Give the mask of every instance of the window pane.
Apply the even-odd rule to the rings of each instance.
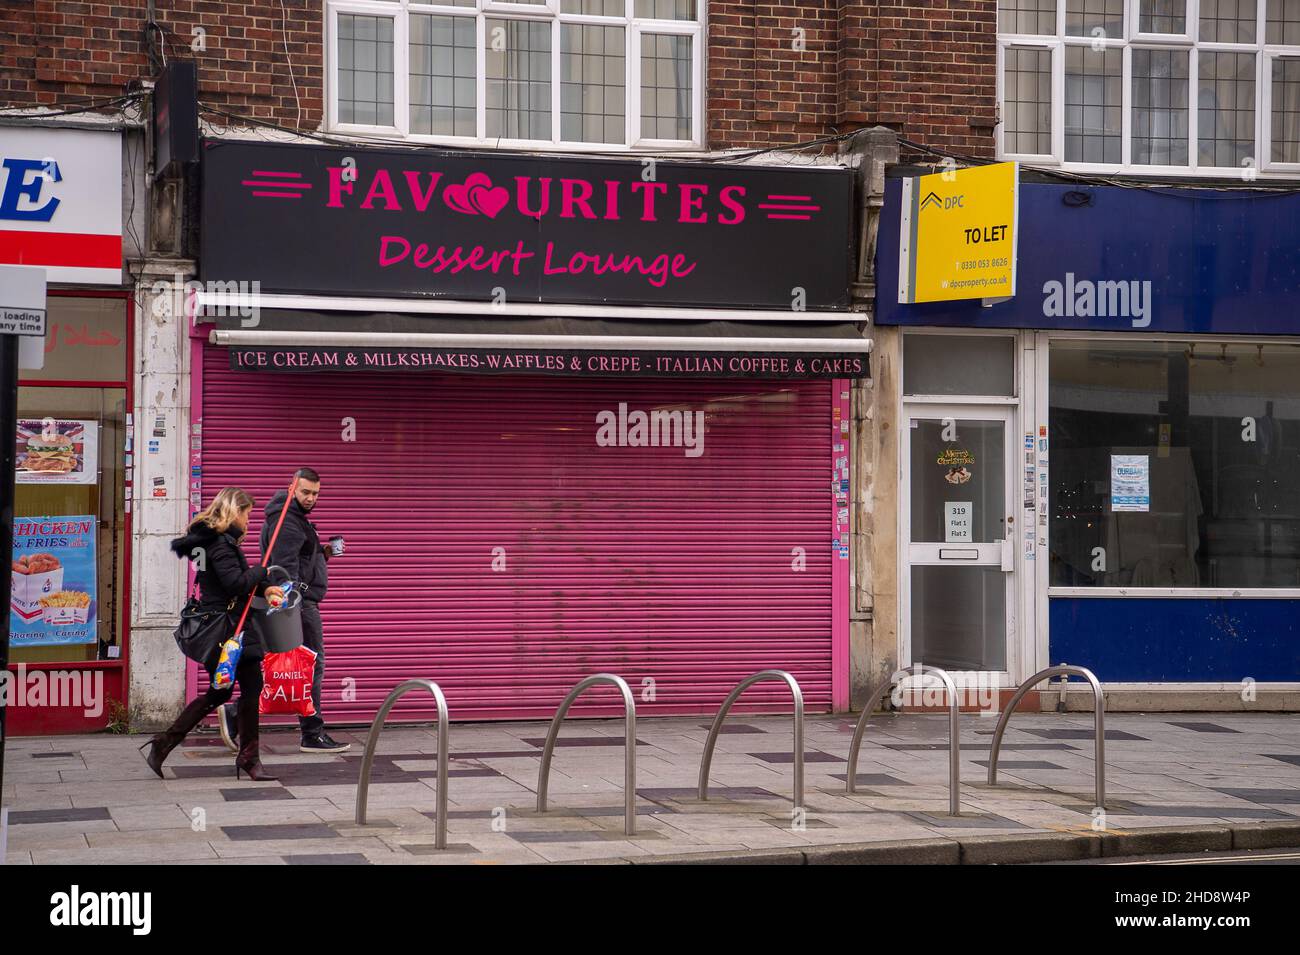
[[[1189,55],[1188,51],[1135,49],[1132,54],[1132,163],[1139,164],[1187,166],[1188,162],[1189,81],[1188,77]]]
[[[1056,35],[1056,22],[1057,0],[1000,0],[998,7],[999,14],[998,25],[999,32],[1008,34]]]
[[[904,336],[904,392],[910,395],[956,395],[960,394],[1014,396],[1014,339],[1005,337],[908,334]]]
[[[911,642],[913,660],[952,670],[1006,670],[1006,574],[996,567],[968,567],[913,565],[911,569]]]
[[[44,366],[40,369],[23,369],[19,377],[24,380],[73,380],[124,381],[128,377],[127,330],[126,310],[121,299],[50,296],[47,300],[47,331],[44,342]],[[182,308],[180,289],[173,293],[173,308]]]
[[[18,418],[22,431],[41,436],[49,418],[52,430],[73,439],[78,471],[92,478],[88,483],[26,479],[25,447],[21,447],[13,513],[18,534],[11,560],[43,554],[55,557],[40,569],[10,575],[17,585],[11,601],[11,663],[27,663],[108,659],[110,646],[121,650],[122,603],[128,596],[125,591],[125,474],[122,458],[128,410],[125,389],[78,387],[19,387]],[[91,526],[58,547],[52,538],[22,527],[26,517],[80,518]],[[50,618],[39,601],[56,591],[69,595],[59,601],[86,601],[81,615]],[[77,549],[78,537],[87,547]]]
[[[696,0],[636,0],[635,7],[635,16],[643,18],[694,20],[697,16],[697,7]]]
[[[1201,41],[1255,43],[1257,19],[1256,0],[1200,0],[1200,19],[1199,36]]]
[[[561,136],[562,140],[604,143],[623,143],[626,138],[625,115],[625,30],[620,26],[561,24]]]
[[[552,136],[551,121],[551,23],[545,22],[508,20],[491,18],[486,21],[485,39],[487,66],[487,136],[549,140]]]
[[[562,13],[570,13],[597,16],[607,16],[626,17],[626,5],[624,0],[562,0],[561,9]]]
[[[1039,48],[1011,47],[1004,51],[1003,151],[1009,154],[1031,154],[1046,155],[1052,153],[1051,132],[1051,51]]]
[[[1300,59],[1274,59],[1272,66],[1271,159],[1276,162],[1300,163]]]
[[[1186,34],[1186,0],[1140,0],[1139,32],[1161,34]]]
[[[475,46],[475,21],[468,17],[430,16],[411,14],[410,22],[410,133],[417,134],[472,136],[476,134]]]
[[[1300,587],[1300,471],[1293,466],[1300,451],[1300,345],[1215,344],[1176,342],[1053,343],[1050,358],[1051,582],[1060,586]],[[1149,473],[1148,510],[1115,512],[1110,504],[1112,454],[1144,456]],[[1245,429],[1242,418],[1253,419],[1254,431]]]
[[[947,539],[946,502],[968,502],[970,506],[970,528],[967,543],[990,543],[1004,540],[1008,534],[1006,519],[1005,424],[999,420],[985,420],[911,417],[909,421],[911,542],[944,543]]]
[[[687,140],[692,138],[692,37],[643,33],[641,39],[641,95],[642,103],[641,136],[648,139]]]
[[[1266,15],[1266,42],[1271,44],[1300,45],[1300,0],[1268,0]]]
[[[1204,166],[1237,167],[1246,159],[1254,156],[1255,58],[1253,53],[1216,53],[1203,51],[1198,54],[1198,162]]]
[[[1066,34],[1073,36],[1092,36],[1119,39],[1124,36],[1124,14],[1125,0],[1066,0]]]
[[[339,97],[338,112],[339,122],[392,126],[394,121],[393,19],[386,17],[340,14],[338,18]]]
[[[1065,50],[1065,159],[1072,162],[1119,163],[1121,159],[1122,50],[1114,47],[1095,52],[1091,47],[1067,46]]]

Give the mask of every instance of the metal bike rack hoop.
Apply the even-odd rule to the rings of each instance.
[[[410,691],[423,688],[431,692],[435,699],[438,717],[436,822],[435,849],[445,849],[447,834],[447,797],[449,742],[448,711],[444,695],[437,684],[428,679],[411,679],[401,683],[388,695],[371,726],[360,771],[356,804],[356,825],[366,825],[368,789],[376,745],[386,717],[399,698]]]
[[[796,809],[803,808],[804,774],[803,720],[804,714],[802,692],[795,678],[788,672],[781,670],[764,670],[749,676],[734,688],[723,703],[710,728],[701,764],[698,787],[698,798],[703,801],[707,799],[709,771],[714,750],[721,727],[730,709],[739,697],[749,686],[762,681],[782,681],[788,685],[792,693],[794,704],[794,727],[793,744],[794,766],[794,787],[793,802]]]
[[[599,684],[610,684],[616,686],[622,694],[625,711],[625,835],[634,835],[636,818],[635,803],[635,777],[636,721],[634,700],[628,684],[619,676],[602,672],[584,679],[569,692],[552,721],[545,742],[539,774],[537,810],[540,814],[546,811],[549,772],[554,748],[561,724],[568,710],[579,695],[589,687]]]
[[[1097,808],[1105,809],[1105,794],[1104,695],[1098,678],[1087,668],[1069,665],[1057,665],[1039,671],[1020,685],[1001,714],[994,733],[990,754],[988,783],[991,787],[997,783],[997,766],[1001,741],[1008,722],[1018,703],[1029,690],[1042,681],[1053,676],[1079,676],[1090,684],[1094,694],[1095,770],[1095,795]]]
[[[846,779],[847,793],[855,793],[857,768],[860,747],[872,709],[884,691],[908,676],[918,676],[933,675],[944,684],[949,700],[949,799],[950,815],[959,816],[960,758],[959,703],[955,685],[948,673],[940,668],[918,663],[896,672],[877,685],[868,697],[866,706],[855,728],[850,747]]]

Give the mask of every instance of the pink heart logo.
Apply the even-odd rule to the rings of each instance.
[[[469,215],[485,215],[493,219],[509,203],[509,192],[504,186],[493,187],[489,176],[479,171],[469,175],[464,183],[449,186],[444,189],[444,200],[447,206],[455,211]]]

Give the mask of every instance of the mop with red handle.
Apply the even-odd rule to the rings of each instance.
[[[213,672],[212,685],[214,689],[222,689],[233,684],[237,665],[243,644],[243,629],[256,592],[256,586],[249,595],[232,637],[223,644],[217,666]],[[289,487],[285,506],[282,510],[261,562],[262,567],[268,566],[275,542],[283,525],[289,505],[293,499],[300,479],[296,475]]]

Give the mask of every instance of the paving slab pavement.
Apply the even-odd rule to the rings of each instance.
[[[452,725],[447,850],[435,850],[437,727],[393,724],[384,730],[372,774],[366,827],[354,825],[356,786],[366,731],[341,729],[332,735],[358,745],[342,757],[301,754],[291,733],[265,730],[264,762],[281,780],[269,784],[234,780],[232,756],[209,735],[197,735],[167,761],[164,781],[153,776],[136,750],[144,737],[96,735],[8,740],[2,803],[9,811],[7,864],[227,864],[508,864],[646,862],[1030,862],[1181,849],[1300,845],[1300,714],[1107,714],[1107,810],[1094,813],[1092,722],[1089,714],[1017,714],[1003,741],[997,787],[986,784],[992,725],[976,717],[963,717],[960,757],[962,815],[948,816],[946,714],[876,714],[870,721],[859,760],[857,793],[845,792],[847,751],[854,723],[839,715],[806,719],[805,806],[794,812],[790,716],[736,715],[718,740],[705,802],[695,790],[708,723],[698,718],[641,718],[637,724],[637,834],[624,835],[622,721],[585,721],[568,726],[553,759],[547,813],[535,811],[544,722]]]

